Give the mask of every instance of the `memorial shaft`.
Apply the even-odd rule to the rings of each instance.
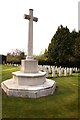
[[[29,25],[28,38],[28,44],[27,48],[28,48],[27,54],[27,58],[31,58],[33,55],[33,21],[37,22],[38,18],[34,17],[33,16],[33,9],[29,9],[29,15],[25,15],[24,18],[29,20]]]
[[[28,40],[28,56],[33,56],[33,10],[30,9],[29,13],[30,12],[29,14],[31,18],[30,17],[29,23],[29,27]]]

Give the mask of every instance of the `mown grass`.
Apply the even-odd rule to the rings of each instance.
[[[5,118],[78,118],[79,113],[78,112],[78,73],[74,73],[72,76],[66,77],[62,77],[50,78],[55,80],[57,85],[57,88],[54,94],[49,96],[36,99],[23,98],[9,97],[3,92],[2,97],[2,117]],[[17,67],[11,66],[12,67],[8,66],[3,66],[2,73],[3,74],[2,79],[5,80],[11,77],[12,75],[11,76],[12,71],[20,70],[19,69],[19,67]],[[10,69],[11,69],[12,70],[7,70]],[[13,69],[14,68],[16,69]]]
[[[16,67],[18,66],[7,65],[9,66],[5,65],[0,65],[0,69],[1,67],[0,71],[1,69],[0,76],[2,76],[0,80],[0,84],[2,80],[4,80],[8,79],[12,77],[12,72],[15,71],[19,70],[20,68],[20,66]]]

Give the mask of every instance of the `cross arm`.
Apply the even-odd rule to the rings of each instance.
[[[30,20],[31,16],[30,18],[30,15],[28,15],[24,14],[24,19],[26,19]],[[38,18],[34,17],[33,16],[33,21],[37,22],[38,20]]]
[[[24,14],[24,19],[26,19],[30,20],[30,15],[28,15]]]
[[[37,22],[38,20],[38,18],[34,17],[33,16],[33,21]]]

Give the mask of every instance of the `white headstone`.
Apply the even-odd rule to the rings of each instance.
[[[59,75],[59,68],[57,68],[57,72]]]
[[[68,74],[72,75],[72,68],[70,68],[70,73]]]
[[[40,71],[42,71],[42,65],[38,65],[39,72]]]
[[[46,77],[48,77],[48,67],[46,67]]]
[[[69,74],[69,71],[70,73],[68,66],[67,68],[67,74]]]
[[[74,73],[76,69],[76,68],[74,66],[73,71]]]
[[[53,65],[52,70],[52,77],[55,77],[55,67]]]
[[[62,75],[62,71],[60,67],[59,69],[59,77],[63,76]]]
[[[77,66],[75,70],[77,72],[78,71]]]
[[[62,73],[63,73],[64,69],[65,68],[61,68]]]
[[[48,69],[49,69],[49,73],[53,72],[51,70],[51,66],[49,66]]]
[[[67,70],[68,69],[64,68],[64,76],[67,76]]]

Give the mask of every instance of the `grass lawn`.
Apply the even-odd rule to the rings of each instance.
[[[58,87],[57,88],[54,94],[46,97],[34,99],[27,98],[23,98],[9,97],[2,93],[2,117],[5,118],[78,118],[78,73],[74,73],[72,76],[66,77],[64,77],[50,78],[55,80]],[[2,80],[4,80],[8,79],[12,77],[12,74],[10,74],[14,71],[19,70],[19,67],[9,66],[2,66]]]

